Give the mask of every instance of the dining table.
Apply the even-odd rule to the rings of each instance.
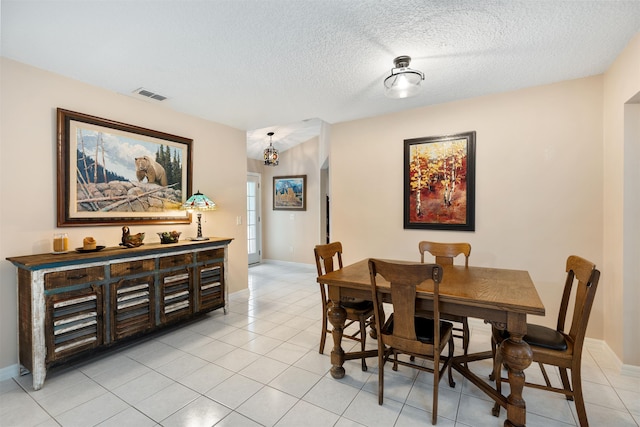
[[[527,331],[527,315],[545,315],[545,309],[529,273],[523,270],[470,266],[444,265],[442,279],[439,289],[440,313],[444,318],[448,314],[481,319],[499,329],[508,331],[510,337],[503,341],[498,350],[502,354],[504,364],[507,368],[510,393],[507,397],[502,395],[468,368],[469,362],[492,358],[491,351],[455,356],[452,361],[452,367],[508,411],[504,426],[526,426],[526,405],[522,394],[525,381],[524,371],[532,362],[532,351],[523,338]],[[329,297],[332,302],[327,311],[329,321],[333,327],[332,335],[334,346],[331,352],[331,375],[335,378],[343,378],[345,374],[344,361],[366,357],[377,357],[377,350],[357,351],[345,353],[341,345],[346,316],[346,312],[340,303],[343,297],[366,299],[373,298],[367,258],[357,262],[318,277],[316,281],[327,285]],[[416,288],[416,304],[418,310],[433,311],[433,281],[426,280]],[[390,302],[390,284],[381,278],[377,278],[377,290],[382,296],[383,302]]]

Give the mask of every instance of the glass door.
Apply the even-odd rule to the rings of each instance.
[[[254,173],[248,173],[247,178],[247,227],[248,249],[248,261],[249,265],[261,262],[261,236],[260,217],[261,213],[260,184],[261,178],[260,174]]]

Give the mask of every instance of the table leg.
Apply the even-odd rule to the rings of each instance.
[[[333,378],[339,379],[345,377],[345,370],[343,366],[345,359],[345,355],[344,351],[341,347],[341,343],[346,319],[346,312],[344,308],[338,304],[335,303],[330,305],[327,311],[328,320],[333,327],[332,337],[334,342],[334,346],[331,353],[331,362],[333,366],[330,371]]]
[[[507,418],[504,423],[504,427],[520,427],[526,425],[526,405],[522,396],[525,380],[525,375],[523,371],[532,363],[532,352],[528,344],[522,340],[523,334],[519,334],[511,332],[510,338],[503,341],[500,347],[500,351],[504,362],[508,369],[508,376],[510,387],[510,394],[507,399]]]

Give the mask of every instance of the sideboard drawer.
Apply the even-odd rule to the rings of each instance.
[[[53,272],[45,274],[45,289],[49,290],[59,288],[75,285],[89,283],[102,280],[104,279],[104,267],[100,266],[94,267],[80,268],[64,271]]]
[[[182,254],[170,256],[162,257],[159,260],[160,265],[160,269],[183,266],[188,265],[192,263],[193,257],[192,253],[185,253],[187,254]]]
[[[198,262],[204,262],[212,260],[224,260],[224,248],[217,248],[217,249],[202,251],[197,253]]]
[[[110,303],[111,313],[111,339],[115,341],[131,335],[153,329],[155,316],[154,311],[154,279],[153,275],[148,275],[131,279],[127,278],[123,278],[116,282],[111,284],[111,299]]]
[[[112,264],[110,270],[111,277],[118,277],[153,271],[155,270],[155,259],[142,259],[144,260],[129,261],[121,263]]]
[[[47,362],[51,363],[77,353],[98,347],[103,344],[103,319],[102,286],[92,286],[86,288],[58,293],[47,297],[45,302],[46,306],[45,335],[46,342]]]

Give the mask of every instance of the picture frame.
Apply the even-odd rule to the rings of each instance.
[[[404,229],[419,229],[475,231],[475,167],[476,133],[472,131],[458,134],[410,139],[404,140]]]
[[[191,222],[191,213],[179,208],[192,192],[192,140],[186,138],[90,115],[57,108],[57,223],[58,227],[127,224],[174,224]]]
[[[293,175],[289,176],[273,176],[273,210],[283,210],[306,211],[306,187],[307,175]]]

